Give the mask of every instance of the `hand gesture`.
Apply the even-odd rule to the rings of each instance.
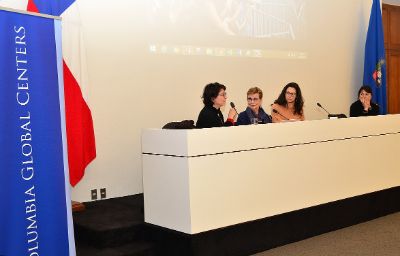
[[[231,108],[229,111],[228,116],[228,120],[229,118],[235,120],[236,120],[237,116],[237,113],[235,109]]]
[[[361,102],[363,106],[364,110],[364,111],[368,111],[369,110],[371,106],[370,104],[370,100],[365,97],[361,96],[360,99]]]

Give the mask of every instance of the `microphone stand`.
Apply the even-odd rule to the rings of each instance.
[[[317,106],[321,108],[328,114],[328,118],[332,115],[319,103],[317,103]]]
[[[327,111],[320,103],[317,103],[317,106],[323,109],[328,115],[328,119],[335,118],[345,118],[348,117],[344,114],[332,114]]]

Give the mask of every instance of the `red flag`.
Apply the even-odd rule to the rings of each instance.
[[[35,12],[39,13],[39,11],[36,6],[34,2],[30,0],[29,2],[28,0],[27,11]]]
[[[95,138],[94,135],[93,122],[91,112],[83,97],[79,84],[64,60],[63,59],[64,90],[65,98],[66,120],[67,143],[68,149],[68,155],[70,179],[70,184],[74,187],[82,178],[87,166],[96,156]],[[40,12],[33,0],[29,0],[27,6],[27,11]],[[70,1],[65,4],[65,6],[69,6],[71,1]],[[50,8],[51,1],[47,1],[43,4],[49,3]],[[60,15],[56,13],[45,13],[47,14]],[[62,6],[60,1],[57,6]]]

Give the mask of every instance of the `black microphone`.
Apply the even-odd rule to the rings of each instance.
[[[323,109],[328,115],[328,119],[335,118],[344,118],[348,117],[346,115],[342,113],[343,114],[332,114],[325,109],[321,104],[317,102],[317,106]]]
[[[323,109],[328,115],[328,117],[332,115],[321,105],[321,104],[317,102],[317,106]]]
[[[275,109],[272,109],[273,112],[280,115],[281,116],[287,120],[291,120],[290,119],[280,113]]]
[[[231,109],[232,108],[233,108],[237,114],[238,116],[239,114],[237,110],[236,111],[235,104],[233,102],[230,102]]]

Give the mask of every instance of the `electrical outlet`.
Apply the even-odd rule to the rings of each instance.
[[[91,199],[93,200],[97,200],[98,198],[98,196],[97,189],[92,189],[91,192]]]
[[[101,199],[105,199],[106,197],[106,188],[101,188],[100,191],[100,195]]]

